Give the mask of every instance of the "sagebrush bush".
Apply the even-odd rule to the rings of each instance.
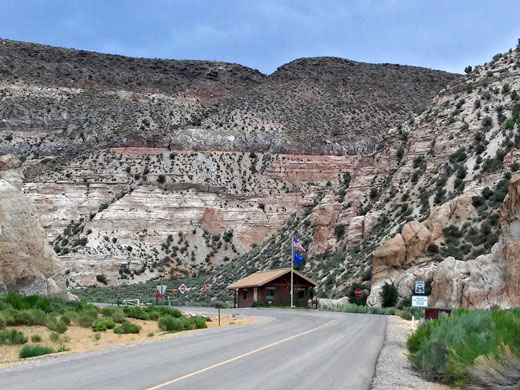
[[[160,313],[160,315],[165,315],[167,314],[172,316],[176,318],[179,318],[183,316],[181,311],[175,308],[161,306],[159,307],[149,307],[145,310],[152,312],[155,311]]]
[[[31,337],[31,341],[35,343],[38,343],[42,341],[42,337],[40,335],[36,334]]]
[[[94,332],[103,332],[107,330],[107,329],[111,329],[115,328],[116,324],[115,323],[111,317],[106,317],[108,318],[99,319],[95,322],[92,328]]]
[[[66,332],[68,328],[67,324],[61,319],[58,322],[55,318],[51,317],[52,318],[49,318],[45,324],[47,328],[51,330],[61,334]]]
[[[158,321],[158,325],[161,330],[166,331],[179,331],[183,329],[182,323],[179,319],[167,314],[167,315],[160,317]]]
[[[111,317],[115,323],[122,323],[126,318],[127,317],[125,313],[122,308],[115,306],[107,306],[101,310],[102,314],[107,317]]]
[[[122,324],[114,328],[114,333],[121,334],[135,333],[134,334],[140,333],[141,328],[139,325],[131,323],[130,321],[126,320],[122,323]]]
[[[205,319],[201,317],[197,316],[192,319],[196,329],[202,329],[207,328],[207,324]]]
[[[49,339],[53,342],[58,342],[59,340],[59,334],[55,332],[51,332],[49,336]]]
[[[153,311],[149,313],[149,316],[150,320],[154,320],[154,321],[158,320],[160,316],[159,312],[155,311]]]
[[[28,339],[23,333],[15,329],[5,329],[1,331],[0,332],[0,345],[16,345],[23,344],[27,343]]]
[[[43,310],[39,309],[29,309],[28,311],[32,317],[32,324],[35,325],[45,326],[46,322],[47,322],[48,316]]]
[[[124,307],[124,311],[127,317],[132,318],[143,320],[149,320],[150,318],[148,313],[143,309],[139,307],[135,306]]]
[[[520,309],[486,311],[480,310],[466,310],[460,309],[453,311],[451,317],[444,317],[434,321],[423,324],[409,340],[408,345],[410,352],[409,358],[413,366],[419,369],[427,378],[449,383],[466,384],[471,381],[471,368],[479,356],[499,356],[501,346],[513,348],[517,348],[520,344]]]
[[[44,355],[46,354],[50,354],[55,352],[53,348],[41,346],[38,345],[34,346],[27,345],[22,348],[19,355],[20,358],[26,358]]]
[[[97,318],[97,313],[93,313],[92,311],[84,311],[79,314],[78,318],[78,322],[81,327],[83,327],[87,328],[91,327],[94,322]]]
[[[61,315],[60,320],[64,322],[66,325],[70,325],[70,324],[72,320],[72,316],[70,312],[66,312]]]

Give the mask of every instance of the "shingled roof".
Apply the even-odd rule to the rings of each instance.
[[[290,273],[291,269],[289,268],[280,269],[265,271],[259,271],[244,278],[232,284],[227,287],[229,289],[247,288],[254,287],[259,287],[286,274]],[[295,270],[293,272],[311,284],[315,286],[318,284],[312,280],[301,273]]]

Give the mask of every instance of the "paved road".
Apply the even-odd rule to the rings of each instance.
[[[356,390],[370,389],[377,357],[384,341],[386,320],[384,316],[309,311],[240,309],[223,311],[264,317],[262,321],[253,325],[210,329],[175,338],[78,357],[41,360],[42,365],[15,371],[0,371],[0,389],[11,390],[71,389],[78,390],[106,389],[143,390],[203,389],[220,390],[244,390],[251,389],[274,390],[282,389],[315,390],[351,389]]]

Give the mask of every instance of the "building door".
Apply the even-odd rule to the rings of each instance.
[[[258,299],[258,289],[256,286],[254,289],[254,295],[253,299],[255,303]]]

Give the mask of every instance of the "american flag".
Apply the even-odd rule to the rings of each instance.
[[[305,250],[299,241],[295,236],[293,239],[294,248],[298,249],[301,252],[305,252]]]

